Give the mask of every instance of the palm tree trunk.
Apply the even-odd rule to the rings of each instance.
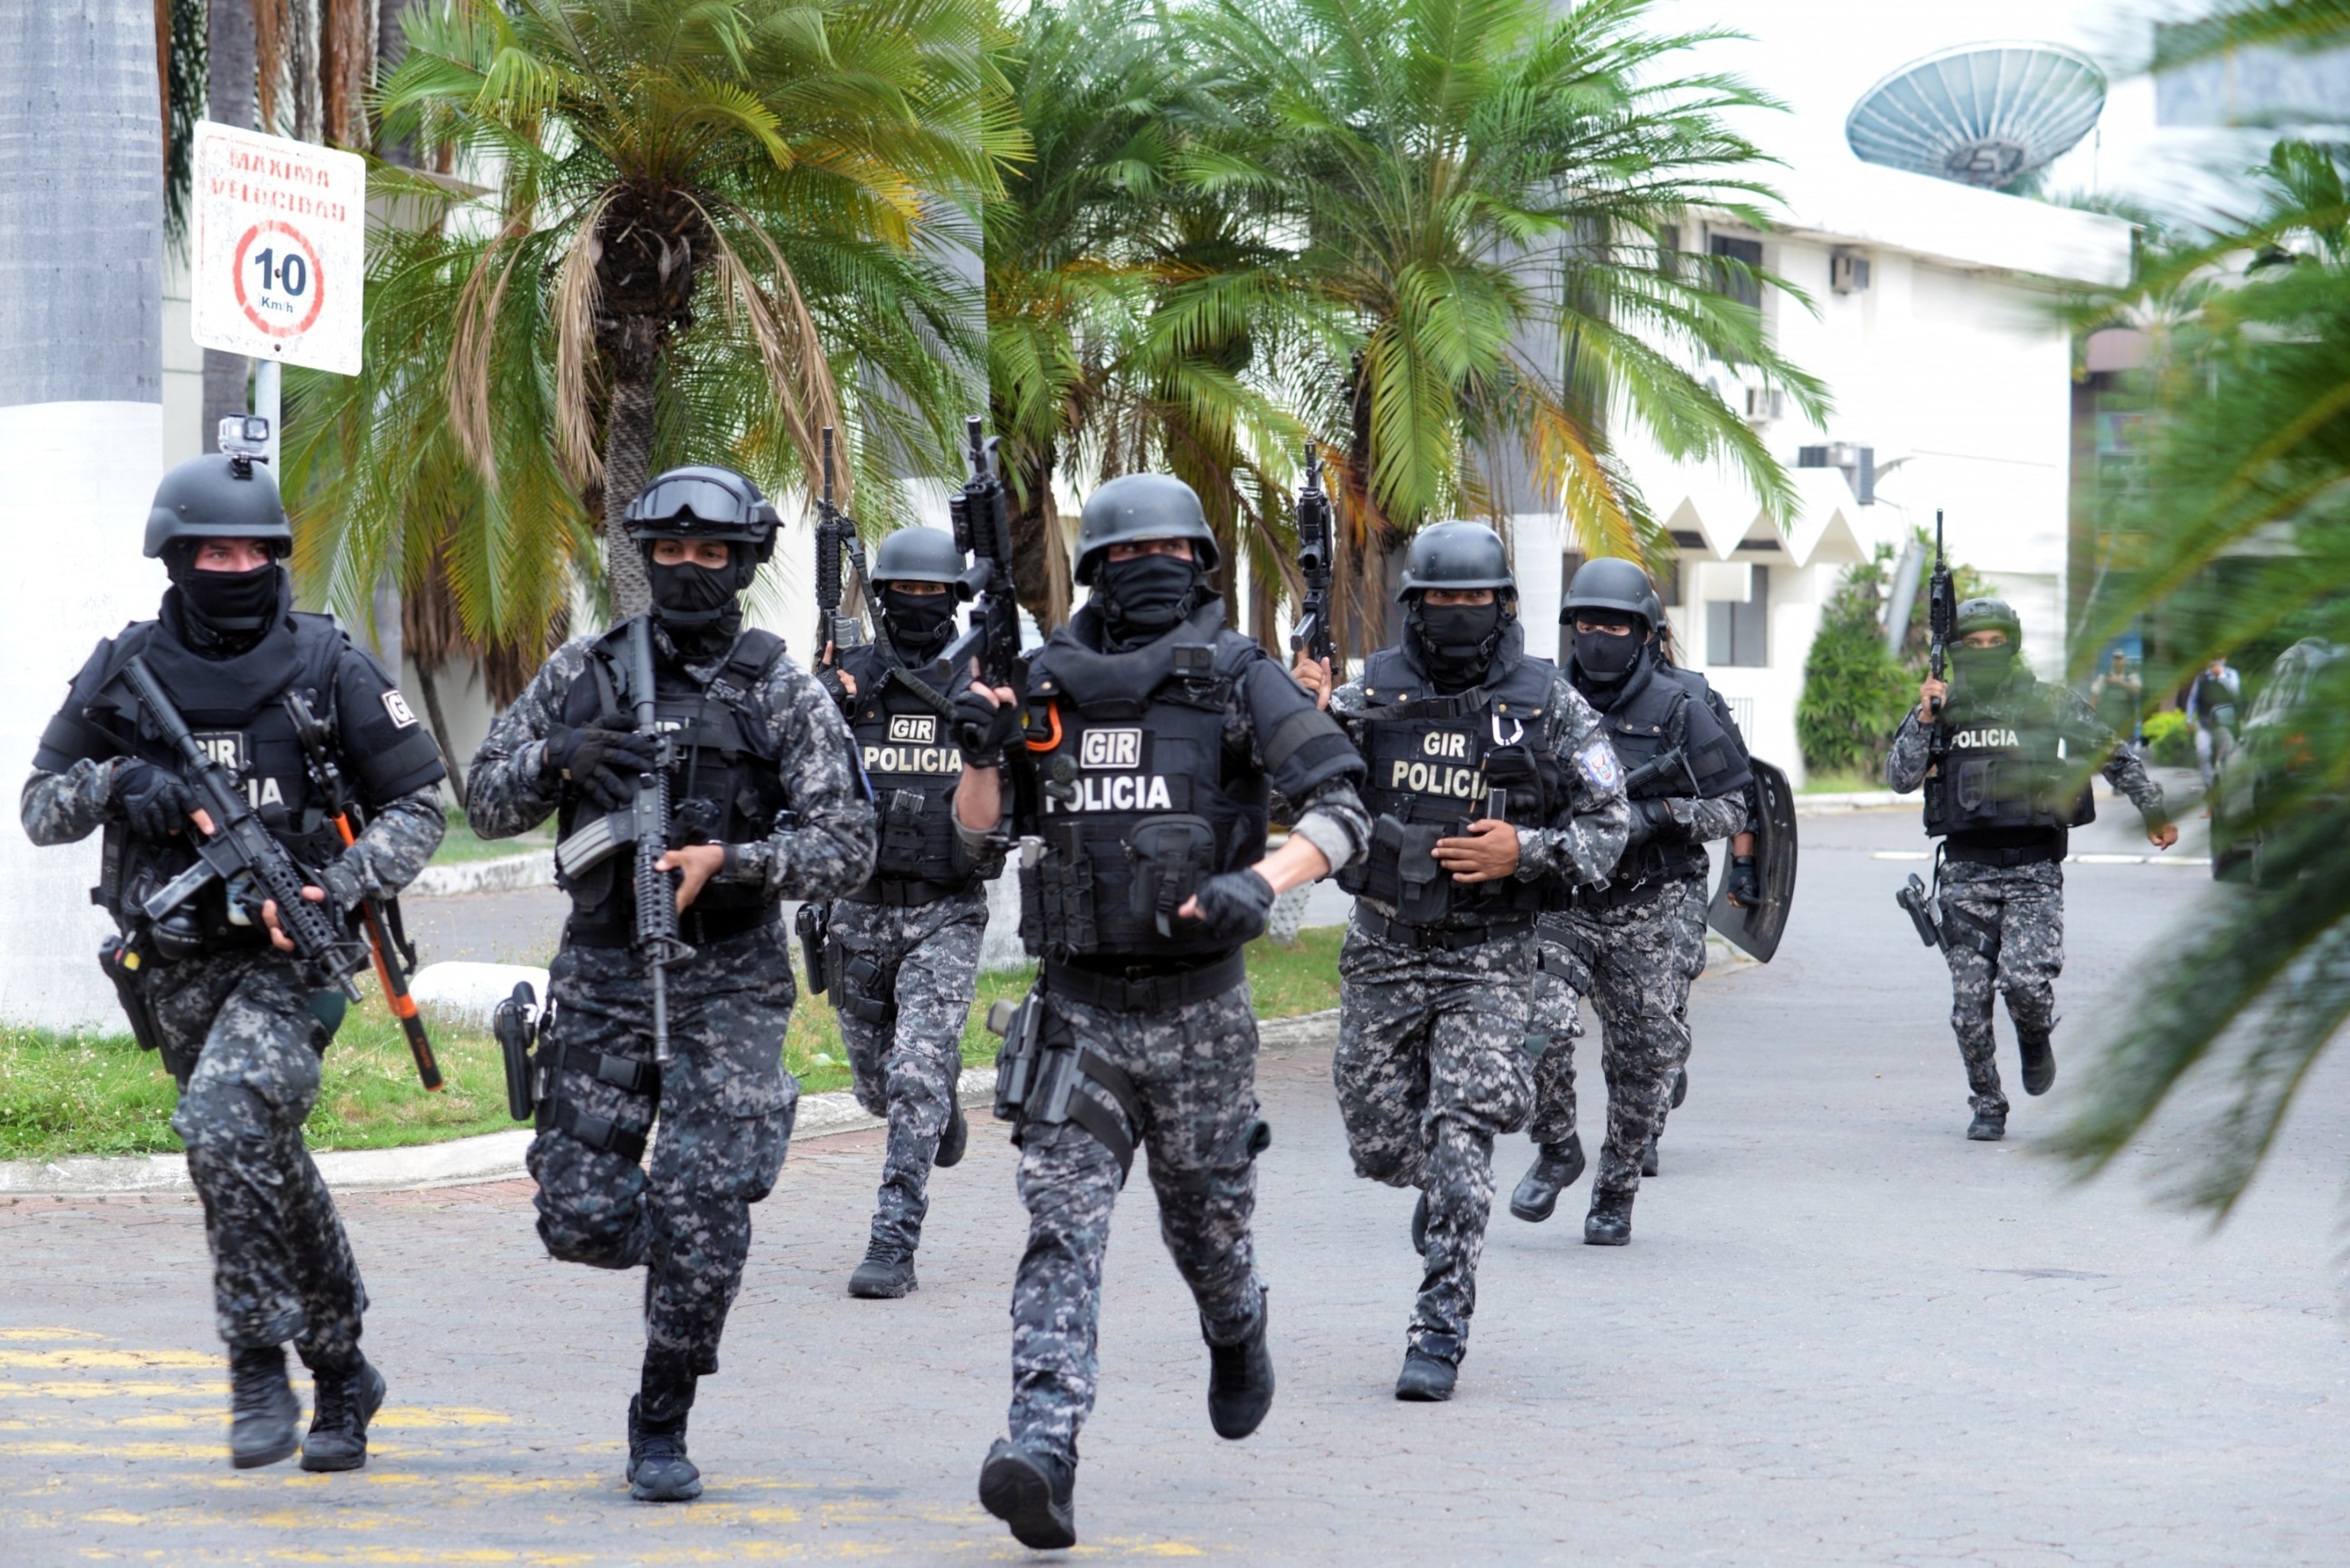
[[[206,117],[218,123],[244,129],[254,128],[256,73],[255,14],[251,0],[209,0],[207,23],[208,99]],[[203,353],[202,444],[210,447],[222,418],[247,412],[248,360],[244,357],[207,348]]]
[[[604,524],[607,551],[607,579],[614,618],[620,620],[644,613],[650,607],[650,585],[642,556],[626,532],[626,511],[647,483],[655,422],[655,391],[668,323],[658,318],[634,317],[616,321],[603,336],[614,369],[606,434],[604,477]]]
[[[1041,454],[1024,454],[1023,485],[1026,502],[1016,506],[1010,519],[1016,597],[1045,634],[1066,621],[1070,614],[1072,593],[1069,566],[1052,488],[1055,454],[1049,445]]]

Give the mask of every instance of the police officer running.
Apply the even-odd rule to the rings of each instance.
[[[1957,607],[1950,683],[1929,678],[1920,685],[1920,706],[1904,718],[1887,760],[1887,784],[1902,794],[1923,787],[1925,831],[1944,840],[1937,867],[1939,924],[1953,988],[1952,1023],[1966,1067],[1974,1115],[1966,1136],[1981,1142],[2003,1138],[2008,1105],[1994,1060],[1993,993],[2003,993],[2017,1035],[2024,1089],[2036,1096],[2054,1085],[2054,981],[2063,969],[2062,871],[2070,828],[2094,820],[2094,795],[2085,776],[2088,760],[2140,810],[2151,843],[2165,851],[2177,842],[2178,828],[2164,818],[2164,795],[2137,756],[2072,688],[2039,681],[2020,658],[2021,620],[2004,601],[1977,597]]]
[[[1014,1284],[1011,1435],[991,1448],[979,1479],[981,1502],[1035,1549],[1073,1545],[1076,1437],[1096,1399],[1099,1278],[1113,1207],[1137,1148],[1147,1148],[1164,1241],[1196,1300],[1210,1355],[1209,1417],[1220,1437],[1244,1438],[1262,1422],[1274,1395],[1266,1293],[1253,1265],[1254,1157],[1266,1141],[1253,1086],[1257,1037],[1241,948],[1263,930],[1274,896],[1345,865],[1363,849],[1368,826],[1354,787],[1362,769],[1343,735],[1254,641],[1223,628],[1224,606],[1205,579],[1219,556],[1195,492],[1175,478],[1144,472],[1104,483],[1083,507],[1075,573],[1092,598],[1024,661],[1024,695],[972,683],[957,703],[964,763],[955,818],[972,857],[987,855],[1003,811],[997,768],[1018,742],[1009,827],[1021,836],[1024,940],[1043,960],[1033,1011],[1040,1078],[1062,1086],[1022,1100],[1018,1187],[1032,1224]],[[1292,804],[1296,820],[1284,845],[1266,854],[1268,784]]]
[[[672,743],[671,846],[658,864],[676,876],[681,935],[692,955],[666,971],[671,1063],[656,1064],[647,968],[637,954],[630,856],[565,849],[636,796],[639,776],[657,761],[652,737],[635,732],[627,646],[634,622],[564,644],[490,730],[467,778],[468,820],[484,838],[512,836],[556,814],[562,880],[573,905],[550,975],[552,1021],[541,1033],[538,1060],[552,1066],[526,1162],[537,1184],[538,1231],[553,1257],[615,1270],[647,1266],[643,1371],[628,1415],[628,1478],[639,1501],[687,1501],[702,1490],[684,1439],[698,1378],[711,1374],[750,1241],[749,1208],[771,1191],[785,1158],[798,1092],[780,1056],[795,988],[778,915],[781,899],[837,898],[863,884],[872,866],[875,822],[835,703],[768,631],[744,628],[739,597],[773,550],[777,514],[746,478],[725,468],[685,467],[659,474],[629,507],[628,521],[651,579],[655,723]],[[657,1111],[661,1133],[642,1165]]]
[[[321,1059],[342,1016],[343,996],[296,956],[275,902],[214,879],[181,906],[151,917],[141,906],[198,860],[195,843],[220,831],[192,789],[182,758],[123,680],[132,658],[141,660],[208,757],[233,775],[265,827],[307,874],[302,897],[331,910],[346,934],[363,899],[392,896],[420,872],[444,834],[439,751],[380,666],[349,642],[330,617],[294,612],[283,561],[293,543],[274,476],[246,456],[213,453],[176,465],[158,486],[143,553],[163,559],[171,581],[157,620],[136,622],[98,646],[43,734],[20,805],[24,826],[36,845],[73,843],[103,827],[102,881],[96,893],[121,931],[104,951],[141,1043],[158,1048],[181,1093],[172,1127],[184,1143],[213,1259],[216,1325],[232,1355],[231,1463],[240,1469],[270,1464],[294,1452],[301,1405],[287,1379],[284,1345],[289,1340],[314,1377],[315,1407],[300,1464],[310,1471],[360,1469],[386,1381],[359,1348],[367,1296],[333,1201],[305,1147],[301,1128],[319,1093]],[[366,828],[345,848],[310,775],[290,698],[326,724],[328,748],[365,806]]]
[[[872,572],[880,636],[818,674],[836,684],[880,813],[879,849],[871,878],[831,909],[827,964],[859,1105],[889,1126],[882,1179],[867,1254],[847,1282],[851,1296],[899,1298],[917,1288],[914,1258],[927,1207],[931,1166],[953,1167],[964,1155],[969,1129],[957,1098],[962,1038],[974,992],[988,909],[984,881],[1001,871],[1001,853],[972,852],[953,829],[952,805],[962,763],[951,732],[956,681],[939,657],[953,635],[955,606],[967,595],[962,553],[943,530],[917,527],[897,531],[880,545]]]
[[[1465,1348],[1492,1191],[1492,1139],[1524,1124],[1532,1091],[1525,1051],[1536,916],[1575,884],[1598,880],[1617,860],[1627,827],[1621,771],[1594,713],[1550,661],[1526,655],[1504,545],[1491,528],[1453,521],[1426,527],[1412,540],[1398,597],[1408,607],[1405,640],[1369,658],[1359,680],[1331,693],[1328,668],[1300,655],[1294,672],[1339,718],[1370,769],[1364,802],[1376,816],[1369,850],[1337,877],[1357,899],[1340,959],[1341,1015],[1333,1074],[1357,1174],[1394,1186],[1419,1189],[1412,1237],[1426,1262],[1395,1397],[1417,1402],[1449,1399]]]
[[[1577,888],[1567,910],[1545,919],[1535,1007],[1551,1036],[1535,1069],[1536,1103],[1529,1127],[1538,1157],[1512,1196],[1512,1213],[1531,1223],[1544,1220],[1586,1164],[1577,1132],[1572,1040],[1580,997],[1591,996],[1604,1026],[1602,1068],[1608,1084],[1607,1130],[1584,1230],[1586,1244],[1627,1245],[1632,1205],[1643,1175],[1656,1174],[1656,1139],[1684,1078],[1691,1041],[1687,1021],[1688,989],[1704,967],[1709,841],[1743,833],[1750,826],[1752,778],[1744,744],[1725,706],[1700,674],[1674,666],[1667,656],[1663,607],[1646,572],[1633,561],[1601,556],[1578,567],[1563,602],[1561,618],[1570,634],[1569,679],[1596,711],[1626,772],[1631,821],[1623,853],[1604,887]],[[1733,863],[1731,896],[1759,903],[1759,878],[1751,851]]]

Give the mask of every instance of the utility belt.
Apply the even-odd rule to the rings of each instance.
[[[1354,909],[1355,921],[1369,935],[1396,945],[1428,950],[1458,950],[1521,936],[1535,928],[1535,918],[1530,915],[1472,927],[1440,927],[1422,925],[1385,916],[1367,903],[1358,901]]]
[[[1246,979],[1244,953],[1236,950],[1198,967],[1152,974],[1120,976],[1081,968],[1057,961],[1047,961],[1042,968],[1043,990],[1083,1004],[1116,1012],[1158,1013],[1213,998],[1237,987]]]
[[[1671,881],[1680,879],[1677,875],[1670,877],[1646,877],[1631,881],[1612,880],[1602,886],[1577,886],[1567,891],[1566,899],[1569,908],[1585,912],[1598,912],[1630,907],[1656,898]]]
[[[1944,856],[1948,862],[2008,868],[2062,861],[2068,853],[2068,836],[2059,830],[2051,841],[2015,846],[1991,846],[1950,842],[1945,845]]]
[[[503,1056],[510,1116],[515,1121],[533,1119],[536,1132],[558,1131],[598,1152],[617,1153],[632,1164],[641,1161],[648,1145],[647,1135],[628,1129],[610,1118],[588,1112],[559,1092],[559,1074],[567,1069],[652,1100],[657,1114],[661,1085],[659,1064],[569,1044],[557,1046],[549,1042],[555,1011],[551,996],[546,1009],[536,1011],[533,988],[525,981],[494,1011],[493,1027]]]
[[[897,879],[876,877],[858,888],[844,897],[846,901],[865,905],[898,908],[919,908],[959,895],[969,888],[971,882],[950,883],[919,879]]]
[[[726,940],[775,923],[780,918],[780,902],[772,900],[751,905],[703,909],[699,900],[679,916],[679,938],[691,947]],[[606,909],[590,917],[576,912],[566,920],[564,945],[601,948],[619,948],[635,946],[633,899],[610,899]]]

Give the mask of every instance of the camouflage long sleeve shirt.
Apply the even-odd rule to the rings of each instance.
[[[363,898],[393,897],[422,870],[447,831],[437,784],[396,797],[380,806],[357,839],[317,873],[317,882],[341,910],[349,911]],[[60,774],[35,768],[20,794],[20,819],[34,844],[50,846],[77,842],[101,827],[115,814],[109,803],[117,772],[131,759],[80,760]]]
[[[2085,698],[2070,688],[2034,681],[2038,700],[2044,701],[2070,755],[2076,760],[2097,755],[2106,758],[2099,770],[2115,789],[2132,800],[2150,826],[2161,820],[2165,795],[2135,753],[2099,718]],[[1903,718],[1887,761],[1887,784],[1898,793],[1908,794],[1920,788],[1930,768],[1930,731],[1914,709]]]
[[[1544,827],[1518,827],[1519,853],[1515,879],[1530,882],[1553,876],[1570,885],[1603,883],[1622,857],[1630,822],[1622,768],[1604,733],[1598,715],[1562,672],[1554,679],[1548,706],[1547,747],[1568,789]],[[1360,682],[1348,682],[1333,692],[1329,709],[1361,750],[1367,748],[1367,701]]]
[[[785,825],[758,842],[731,845],[717,882],[759,887],[769,898],[829,898],[853,892],[869,876],[877,848],[877,817],[852,758],[851,740],[834,701],[795,660],[784,657],[754,685],[744,700],[747,710],[764,720],[779,743],[779,769],[789,815]],[[496,718],[468,771],[465,794],[469,824],[484,838],[507,837],[528,830],[556,812],[561,783],[546,767],[546,737],[558,723],[570,689],[587,670],[598,635],[574,639],[555,652],[511,707]],[[715,661],[684,666],[695,680],[707,683],[720,667]]]

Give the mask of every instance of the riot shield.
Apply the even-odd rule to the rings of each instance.
[[[1766,964],[1774,955],[1784,930],[1796,878],[1798,845],[1793,791],[1784,772],[1756,757],[1750,761],[1757,803],[1755,856],[1763,900],[1760,908],[1743,909],[1731,905],[1727,891],[1731,858],[1725,845],[1721,877],[1708,910],[1708,924],[1733,945]]]

